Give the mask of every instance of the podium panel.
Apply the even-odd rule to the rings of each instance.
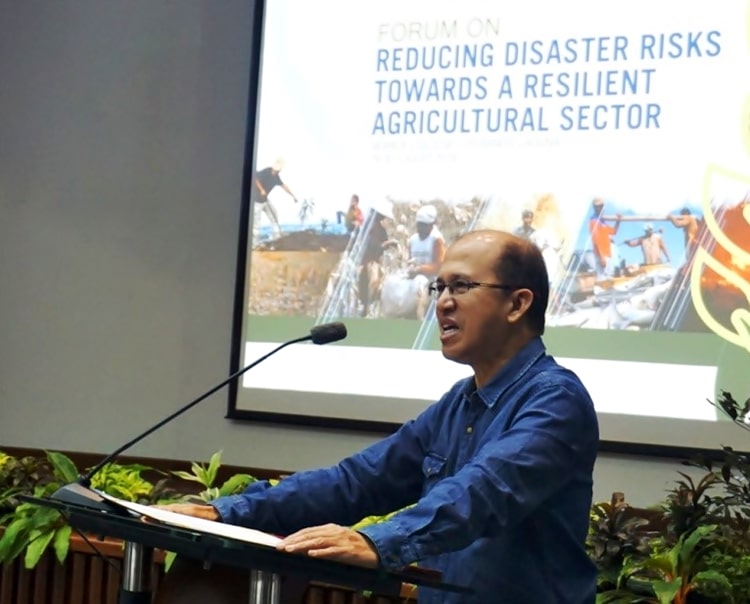
[[[249,600],[252,604],[275,604],[279,602],[279,581],[281,576],[299,576],[311,580],[392,597],[400,594],[403,582],[457,593],[472,593],[467,587],[443,583],[436,572],[411,566],[398,572],[370,568],[280,551],[272,547],[152,521],[145,521],[131,512],[109,502],[99,503],[95,507],[45,498],[23,497],[24,501],[56,509],[64,515],[73,528],[98,536],[121,539],[126,543],[121,604],[139,604],[152,601],[143,586],[150,585],[146,575],[154,548],[174,552],[179,556],[202,562],[206,565],[214,564],[246,569],[251,577]]]

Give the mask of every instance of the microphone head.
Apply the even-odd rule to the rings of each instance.
[[[334,322],[316,326],[312,328],[310,332],[311,340],[314,344],[325,344],[341,340],[347,337],[347,330],[345,325],[340,322]]]

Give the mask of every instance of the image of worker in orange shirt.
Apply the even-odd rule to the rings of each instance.
[[[615,269],[615,263],[613,260],[612,237],[618,232],[621,218],[621,214],[616,214],[614,219],[613,224],[608,224],[603,216],[604,202],[602,198],[598,197],[592,200],[593,214],[589,222],[589,229],[593,251],[596,259],[596,267],[597,277],[600,279],[613,277]]]

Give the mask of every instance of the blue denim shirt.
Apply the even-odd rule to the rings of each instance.
[[[253,484],[241,495],[222,498],[213,502],[224,521],[285,535],[304,527],[332,522],[348,526],[369,515],[381,515],[410,506],[387,521],[361,529],[378,550],[382,566],[395,570],[414,562],[442,572],[444,581],[472,587],[473,597],[423,588],[418,589],[418,602],[448,604],[461,602],[503,604],[583,604],[594,602],[596,571],[584,548],[592,494],[592,472],[598,446],[598,424],[591,398],[576,375],[557,364],[537,337],[478,391],[471,377],[460,381],[435,404],[390,436],[331,467],[297,473],[271,488],[265,482]]]

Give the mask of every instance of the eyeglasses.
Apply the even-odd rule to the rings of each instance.
[[[431,296],[436,299],[447,289],[450,295],[461,295],[466,293],[472,289],[482,287],[510,291],[519,289],[518,286],[470,281],[461,279],[457,279],[446,283],[442,281],[434,281],[428,286],[428,290]]]

